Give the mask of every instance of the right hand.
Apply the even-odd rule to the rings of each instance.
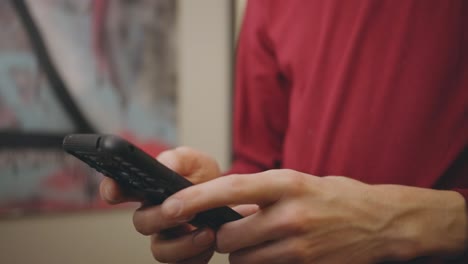
[[[133,220],[136,230],[143,235],[151,235],[151,248],[154,258],[160,262],[183,263],[208,263],[214,252],[215,232],[208,228],[197,229],[187,223],[190,219],[180,222],[175,222],[165,217],[161,211],[161,206],[157,205],[156,206],[146,205],[143,203],[141,207],[134,213]],[[220,176],[220,170],[216,161],[207,155],[187,147],[180,147],[162,152],[156,159],[166,166],[182,175],[195,184],[205,182]],[[124,191],[120,189],[116,182],[105,176],[100,185],[100,191],[102,198],[110,204],[115,204],[132,201],[136,200],[126,195]]]

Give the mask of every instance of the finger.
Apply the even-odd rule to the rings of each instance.
[[[296,236],[287,237],[283,236],[277,239],[264,242],[253,246],[240,249],[230,254],[229,260],[231,264],[246,263],[376,263],[380,261],[377,255],[369,253],[369,248],[365,247],[357,247],[353,242],[337,239],[330,241],[304,239],[304,237]]]
[[[214,231],[205,227],[204,229],[196,230],[186,235],[171,239],[168,240],[159,234],[156,234],[152,236],[151,250],[155,259],[161,262],[175,262],[188,260],[189,258],[201,255],[204,252],[213,248],[215,236]]]
[[[291,173],[287,170],[279,170],[275,171],[269,171],[256,174],[232,175],[219,178],[181,190],[167,199],[162,205],[162,213],[169,218],[182,218],[213,208],[231,204],[259,204],[260,206],[272,203],[280,199],[290,184],[291,177],[286,177],[282,175]],[[297,178],[300,173],[296,172],[293,178]]]
[[[259,206],[255,204],[248,204],[244,205],[238,205],[231,208],[243,216],[246,217],[255,213],[259,210]]]
[[[206,251],[197,256],[184,260],[176,262],[176,264],[205,264],[209,262],[213,255],[214,254],[214,250],[210,249]]]
[[[274,241],[264,243],[253,247],[243,249],[230,254],[229,257],[229,262],[232,264],[241,264],[245,263],[254,264],[258,263],[263,264],[263,263],[278,264],[301,263],[308,263],[304,256],[307,252],[302,252],[303,248],[300,247],[298,243],[293,240],[289,239],[284,239],[280,240]]]
[[[168,219],[164,217],[161,212],[161,206],[143,206],[136,210],[133,216],[133,223],[136,230],[140,233],[144,235],[149,235],[160,232],[163,230],[186,223],[191,220],[192,217],[185,219],[174,221],[174,219]]]
[[[129,195],[129,194],[125,193],[125,191],[121,189],[117,183],[113,179],[106,177],[104,177],[101,182],[100,185],[100,192],[101,198],[110,204],[117,204],[125,202],[131,202],[138,201],[138,199]]]
[[[188,165],[193,163],[191,159],[193,159],[190,155],[186,155],[182,156],[182,154],[177,149],[172,149],[161,152],[156,158],[157,160],[169,168],[184,176],[188,174],[190,172],[189,167]]]
[[[184,176],[188,176],[198,169],[199,169],[200,165],[201,153],[188,147],[180,147],[162,152],[158,155],[157,160],[169,168],[175,171]]]
[[[224,224],[217,232],[216,247],[217,251],[221,253],[228,253],[260,244],[264,242],[279,239],[293,235],[300,231],[303,227],[298,225],[296,221],[291,221],[291,219],[295,219],[301,217],[292,205],[282,204],[275,207],[271,207],[265,208],[258,212],[239,220]]]
[[[196,183],[200,183],[219,176],[220,174],[220,170],[216,161],[206,154],[195,150],[188,147],[179,147],[174,149],[165,151],[161,153],[157,158],[157,160],[169,168],[175,171],[181,175],[188,178],[191,182]]]

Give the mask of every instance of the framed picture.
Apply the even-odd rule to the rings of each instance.
[[[175,54],[175,89],[173,125],[175,132],[175,143],[161,135],[152,137],[139,134],[131,136],[148,149],[156,149],[176,145],[186,145],[206,153],[215,158],[223,169],[229,169],[231,154],[230,132],[232,109],[231,102],[232,98],[233,18],[233,3],[229,0],[210,0],[184,1],[168,0],[176,3],[176,14],[174,42],[176,47]],[[75,188],[80,195],[86,192],[91,194],[75,204],[81,205],[77,214],[69,201],[61,208],[53,207],[49,209],[41,206],[41,199],[28,198],[30,207],[18,206],[12,207],[0,216],[0,263],[67,263],[71,264],[92,263],[155,263],[148,249],[148,239],[136,233],[131,222],[132,208],[120,210],[89,210],[90,207],[99,208],[99,199],[96,194],[97,180],[93,175],[75,175],[76,179],[66,173],[66,177],[60,177],[57,182],[60,186],[56,201],[63,200],[65,192],[59,191],[66,186],[75,186],[81,176],[89,187]],[[8,189],[6,193],[14,193],[17,201],[27,201],[26,197],[34,197],[29,193],[37,193],[36,184],[25,190],[20,181],[29,182],[33,179],[14,174],[8,187],[3,187],[6,183],[5,179],[0,180],[2,208],[7,208],[4,189]],[[6,105],[4,79],[0,80],[0,109],[1,123],[0,152],[26,149],[6,147],[4,143],[12,144],[6,136],[7,126],[12,128],[8,112],[4,112]],[[14,12],[9,3],[16,0],[0,1],[0,6],[10,11],[1,11],[0,20],[0,58],[7,54],[3,52],[5,32],[24,28],[21,21],[16,17],[9,30],[5,23],[5,16],[13,16]],[[42,156],[46,150],[59,155],[64,154],[57,148],[50,148],[51,143],[44,143],[51,135],[75,132],[75,128],[71,126],[66,131],[46,132],[47,137],[29,141],[27,145],[40,144],[49,146],[39,150]],[[65,58],[55,55],[58,48],[51,40],[40,19],[36,19],[36,23],[41,29],[42,37],[47,44],[50,54],[55,64]],[[29,49],[37,75],[48,81],[43,68],[37,65],[38,61],[27,38],[27,34],[23,33],[24,43]],[[3,160],[0,166],[0,177],[5,178],[5,165],[25,166],[24,157],[20,158],[12,157],[11,160]],[[37,15],[34,3],[59,2],[63,0],[28,0],[32,14]],[[94,109],[97,113],[85,114],[86,107],[78,107],[88,119],[109,110],[103,108]],[[227,263],[226,255],[216,255],[212,263]],[[26,217],[4,217],[16,211],[22,214],[34,212]],[[101,119],[94,125],[96,130],[108,120]],[[64,73],[60,74],[68,86],[71,79]],[[84,5],[75,7],[85,11],[94,6]],[[14,133],[21,135],[26,129],[17,127]],[[63,119],[69,120],[66,110],[58,109],[64,112]],[[158,122],[154,117],[145,122]],[[55,66],[61,73],[64,66]],[[87,0],[71,0],[75,2],[90,2]],[[120,133],[110,129],[102,132]],[[79,22],[91,27],[91,22]],[[68,159],[68,156],[60,156],[56,159]],[[138,129],[132,126],[128,130],[133,131]],[[63,243],[71,238],[73,243]],[[26,145],[23,137],[20,145]],[[18,192],[24,192],[25,196],[19,196]],[[6,64],[4,60],[0,59],[0,64]],[[97,95],[89,93],[88,98]],[[123,0],[108,0],[113,2]],[[160,0],[145,0],[149,2]],[[51,15],[52,10],[45,15]],[[34,157],[39,156],[34,152]]]
[[[177,110],[178,74],[177,59],[178,25],[178,0],[137,0],[133,1],[89,0],[49,0],[37,1],[14,0],[0,2],[0,113],[0,216],[38,212],[64,211],[106,207],[98,196],[98,185],[101,177],[79,161],[61,151],[61,141],[65,135],[71,133],[110,133],[122,136],[154,155],[178,142]]]

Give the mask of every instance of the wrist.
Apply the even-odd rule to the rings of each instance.
[[[451,191],[443,191],[395,185],[376,185],[374,189],[383,195],[383,205],[386,209],[386,220],[381,231],[382,238],[385,241],[384,254],[387,258],[395,260],[406,260],[421,256],[455,256],[462,253],[466,247],[468,234],[467,213],[465,200],[459,193]]]

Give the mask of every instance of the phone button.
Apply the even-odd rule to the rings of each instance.
[[[131,167],[133,165],[131,163],[124,161],[122,161],[121,164],[127,167]]]
[[[115,161],[122,162],[123,159],[121,157],[117,156],[114,156],[112,157]]]
[[[145,193],[146,191],[145,197],[148,197],[145,199],[147,199],[153,203],[158,204],[162,203],[168,196],[162,188],[155,188],[157,189],[151,188],[145,188]]]
[[[126,178],[126,179],[130,177],[130,174],[128,172],[124,171],[120,171],[119,174],[125,178]]]
[[[142,183],[138,181],[130,180],[129,181],[130,185],[131,185],[136,188],[138,189],[142,189],[144,187]]]
[[[134,172],[140,172],[140,170],[138,168],[134,167],[130,167],[129,169]]]

